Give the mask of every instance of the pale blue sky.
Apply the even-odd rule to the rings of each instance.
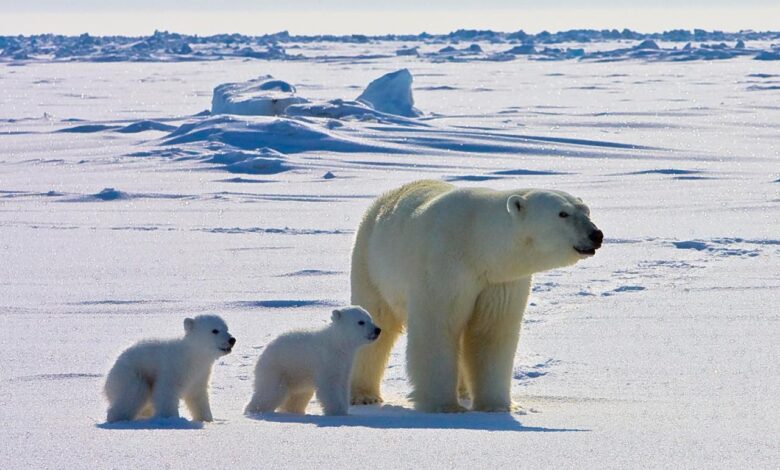
[[[120,11],[138,8],[150,9],[199,10],[327,10],[331,9],[346,10],[387,10],[476,9],[502,9],[506,10],[539,7],[595,7],[631,8],[648,7],[660,8],[677,7],[694,7],[701,8],[740,6],[770,6],[778,4],[776,0],[658,0],[638,1],[616,0],[557,0],[553,1],[531,0],[482,0],[478,1],[460,0],[398,0],[388,1],[366,0],[293,0],[278,1],[258,0],[230,0],[219,2],[212,0],[131,0],[32,0],[27,2],[16,0],[0,0],[0,8],[4,11],[71,11],[75,10],[88,11],[102,11],[111,10]]]
[[[691,29],[695,27],[735,31],[740,29],[780,30],[780,0],[705,1],[697,0],[656,0],[640,2],[609,0],[576,1],[484,0],[478,2],[461,0],[395,0],[391,2],[342,0],[288,0],[284,1],[240,0],[218,2],[214,0],[134,0],[130,2],[117,0],[0,0],[0,34],[28,34],[50,32],[69,34],[149,34],[155,29],[202,34],[225,32],[260,34],[288,30],[293,34],[406,33],[441,33],[460,28],[473,28],[512,31],[522,29],[531,32],[577,28],[629,28],[647,32],[681,28]]]

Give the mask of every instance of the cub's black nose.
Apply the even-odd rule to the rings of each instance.
[[[236,339],[233,337],[232,336],[229,340],[229,344],[232,346],[236,343]]]
[[[603,239],[603,232],[600,230],[594,230],[596,231],[592,231],[589,235],[589,239],[594,243],[596,248],[600,247],[602,245]]]
[[[381,330],[379,327],[375,327],[374,333],[378,336],[380,334]]]

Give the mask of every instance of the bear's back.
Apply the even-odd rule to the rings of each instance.
[[[157,340],[153,339],[140,341],[123,352],[117,360],[117,365],[122,365],[130,367],[138,371],[143,375],[156,375],[163,361],[169,361],[178,340]]]
[[[394,215],[398,215],[402,217],[409,217],[434,198],[453,189],[454,185],[435,180],[419,180],[402,186],[395,190],[386,193],[378,198],[375,204],[378,210],[376,216],[377,220],[386,219]]]
[[[322,330],[311,331],[305,330],[285,333],[273,340],[266,348],[259,361],[278,368],[294,370],[302,372],[313,371],[324,356],[327,356],[330,343],[323,338]]]

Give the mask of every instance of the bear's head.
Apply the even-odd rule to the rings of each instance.
[[[604,235],[590,219],[590,210],[581,199],[561,191],[532,189],[509,195],[506,200],[506,209],[511,220],[512,249],[514,253],[514,259],[532,271],[527,274],[570,265],[580,260],[594,255],[597,249],[601,247]]]
[[[198,348],[216,357],[222,356],[230,353],[236,341],[236,339],[229,334],[227,325],[219,316],[213,315],[202,315],[184,319],[185,339],[196,344]]]
[[[351,343],[360,345],[369,343],[377,339],[382,330],[374,324],[370,315],[365,309],[355,306],[351,306],[345,308],[333,310],[332,315],[332,321],[334,326],[345,335],[344,339]]]

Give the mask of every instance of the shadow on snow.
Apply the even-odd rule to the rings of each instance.
[[[109,430],[151,430],[155,429],[166,430],[198,430],[204,427],[203,423],[198,421],[191,421],[181,418],[156,418],[128,421],[107,422],[94,425],[98,428]]]
[[[318,427],[364,427],[380,429],[453,429],[525,432],[588,432],[588,429],[564,428],[551,428],[523,425],[515,419],[515,415],[508,413],[492,413],[470,412],[455,414],[441,414],[421,413],[399,406],[386,405],[382,406],[369,406],[351,407],[351,414],[346,416],[302,415],[283,413],[270,413],[248,414],[247,418],[264,421],[284,423],[312,424]]]

